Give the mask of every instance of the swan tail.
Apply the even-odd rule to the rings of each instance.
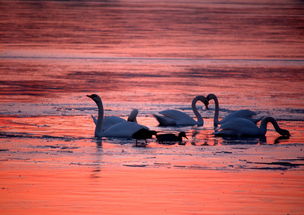
[[[137,122],[136,116],[137,117],[139,111],[137,110],[139,109],[133,109],[130,114],[127,120],[127,121],[132,122]]]

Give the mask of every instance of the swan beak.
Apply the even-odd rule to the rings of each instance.
[[[208,104],[209,106],[209,101],[206,101],[204,102],[206,110],[209,110]]]
[[[208,105],[205,105],[205,110],[209,110],[209,109]],[[204,110],[204,107],[202,107],[202,110]]]
[[[289,131],[284,129],[283,131],[284,131],[281,135],[285,137],[288,137],[288,139],[291,135]]]
[[[87,97],[92,98],[92,95],[86,95]]]

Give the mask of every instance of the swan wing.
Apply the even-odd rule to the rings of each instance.
[[[103,136],[108,137],[114,137],[127,138],[131,138],[134,133],[143,128],[148,129],[146,126],[141,125],[134,122],[129,122],[125,121],[125,122],[115,124],[106,130],[104,131]]]
[[[114,125],[119,123],[126,122],[126,120],[119,117],[113,116],[105,116],[103,120],[103,125],[102,127],[104,131],[108,129]]]
[[[241,110],[235,111],[231,113],[225,117],[219,122],[222,124],[229,121],[230,120],[236,118],[244,118],[249,119],[253,117],[253,116],[257,114],[256,113],[250,110],[244,109],[246,110]]]
[[[162,116],[154,114],[153,115],[157,120],[158,121],[160,126],[176,126],[176,121],[173,119],[169,118],[165,116]]]
[[[234,118],[222,124],[218,132],[215,133],[220,134],[231,135],[246,136],[257,136],[261,133],[259,128],[250,120],[243,118]]]
[[[214,132],[214,135],[219,136],[240,136],[240,135],[237,131],[237,130],[230,129],[227,129],[223,130],[218,130]]]
[[[175,110],[165,110],[160,112],[158,112],[166,117],[173,119],[176,123],[176,125],[196,125],[197,123],[196,121],[187,114],[183,112]]]

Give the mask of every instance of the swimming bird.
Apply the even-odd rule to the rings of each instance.
[[[115,124],[123,122],[126,122],[126,120],[122,118],[115,116],[104,116],[102,130],[107,130],[107,129]],[[130,114],[127,120],[127,121],[132,122],[137,122],[137,120],[136,118],[138,114],[138,109],[133,109]],[[97,122],[97,118],[92,115],[91,116],[96,126]]]
[[[208,110],[208,100],[203,96],[196,96],[192,101],[192,109],[197,119],[197,121],[196,121],[186,113],[176,110],[165,110],[158,113],[162,115],[153,114],[153,115],[157,120],[159,122],[159,126],[191,126],[195,125],[199,126],[203,126],[204,122],[202,117],[200,113],[199,113],[197,109],[196,104],[198,101],[202,101]]]
[[[150,130],[143,128],[139,130],[132,135],[132,138],[135,139],[136,139],[136,147],[137,145],[138,140],[145,140],[145,144],[147,144],[147,139],[151,139],[153,135],[156,135],[157,133],[157,132],[153,130]]]
[[[272,117],[265,117],[261,122],[261,124],[259,128],[255,123],[248,119],[242,118],[234,118],[222,124],[219,129],[214,134],[217,136],[239,136],[237,137],[243,136],[258,137],[265,136],[265,135],[267,131],[267,125],[268,123],[272,123],[276,131],[283,136],[289,137],[290,135],[289,131],[285,129],[281,129],[278,124],[276,120]]]
[[[161,143],[166,142],[182,142],[182,137],[186,137],[184,138],[188,139],[185,132],[181,132],[177,135],[173,134],[162,134],[156,135],[157,141]]]
[[[95,130],[95,137],[116,137],[127,138],[131,138],[134,133],[143,128],[148,129],[147,127],[134,122],[130,122],[126,121],[119,123],[117,123],[110,127],[105,130],[103,130],[104,110],[101,98],[97,95],[95,94],[91,94],[93,95],[86,95],[90,98],[97,104],[98,108],[98,116],[96,125]]]
[[[236,118],[245,118],[255,123],[256,123],[261,120],[261,118],[257,119],[251,118],[256,115],[257,115],[256,112],[246,109],[235,111],[229,114],[220,121],[219,120],[219,103],[217,98],[216,95],[212,94],[209,94],[207,97],[207,101],[214,100],[215,104],[214,124],[214,128],[217,128],[219,124],[222,124],[229,121],[230,120]]]

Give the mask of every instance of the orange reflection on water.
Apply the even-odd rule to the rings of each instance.
[[[52,171],[40,165],[22,165],[11,169],[7,168],[0,173],[1,192],[1,213],[6,215],[21,214],[44,214],[48,215],[57,214],[175,214],[256,214],[262,213],[271,215],[284,214],[293,214],[298,215],[302,213],[304,189],[304,177],[303,172],[271,172],[259,171],[233,172],[171,169],[157,168],[134,168],[106,167],[99,170],[89,167],[72,167],[68,168],[50,167]]]
[[[95,53],[104,55],[129,56],[147,56],[166,57],[170,56],[185,57],[196,57],[245,58],[294,58],[299,59],[303,58],[303,41],[301,24],[303,20],[302,12],[303,8],[302,2],[292,1],[279,1],[277,7],[273,7],[272,1],[266,0],[258,2],[248,1],[247,5],[237,1],[227,1],[223,3],[217,3],[197,1],[152,1],[108,1],[104,2],[78,1],[71,2],[59,1],[50,2],[38,1],[31,2],[17,1],[10,1],[0,5],[2,11],[10,11],[10,14],[1,14],[5,31],[1,32],[0,40],[6,50],[12,51],[21,49],[40,50],[56,49],[60,54],[62,50],[71,50],[84,53]]]
[[[24,137],[46,136],[61,137],[75,137],[73,138],[82,137],[93,137],[94,125],[92,120],[89,115],[87,116],[48,116],[26,117],[12,117],[10,116],[0,117],[0,124],[2,127],[2,132],[6,132],[8,134],[17,134],[24,135]]]

